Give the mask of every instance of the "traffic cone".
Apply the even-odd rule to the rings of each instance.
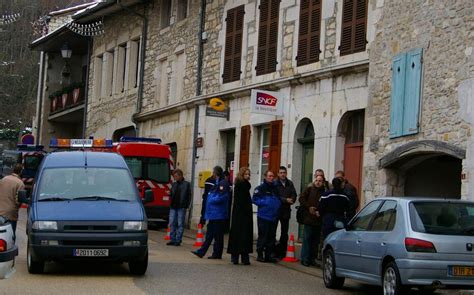
[[[202,224],[198,224],[198,230],[196,238],[196,241],[193,246],[196,247],[200,247],[202,246],[204,241],[204,237],[202,231]]]
[[[170,231],[170,226],[168,225],[166,237],[165,235],[164,240],[167,241],[171,240]]]
[[[284,257],[283,261],[288,262],[297,262],[298,260],[295,256],[295,249],[294,240],[294,236],[295,235],[291,234],[289,242],[287,249],[287,253],[285,259]]]

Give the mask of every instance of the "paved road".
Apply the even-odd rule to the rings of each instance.
[[[263,264],[252,261],[252,266],[234,265],[230,264],[229,255],[220,261],[200,259],[191,254],[193,240],[186,238],[182,247],[174,247],[166,246],[163,240],[164,233],[150,230],[150,261],[148,271],[144,277],[134,277],[129,275],[127,265],[60,264],[52,263],[46,265],[46,274],[40,275],[29,275],[26,268],[26,238],[24,234],[24,222],[20,222],[18,230],[18,242],[20,249],[20,254],[16,261],[16,272],[11,278],[0,281],[0,294],[180,294],[375,294],[380,292],[379,288],[366,286],[350,281],[346,285],[343,290],[335,291],[325,289],[321,278],[317,276],[318,270],[307,270],[310,274],[304,273],[281,265]]]

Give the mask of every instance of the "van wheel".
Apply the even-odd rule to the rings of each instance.
[[[392,262],[388,263],[384,270],[383,277],[383,294],[386,295],[398,295],[405,294],[407,290],[407,287],[402,285],[400,276],[398,268],[395,262]]]
[[[31,274],[40,274],[44,272],[44,261],[40,260],[39,260],[32,255],[31,251],[30,247],[31,248],[29,241],[28,240],[27,251],[27,264],[28,272]]]
[[[143,258],[137,260],[131,261],[129,263],[129,270],[131,274],[136,275],[143,275],[146,273],[148,264],[148,250],[146,254]]]
[[[324,252],[323,257],[323,276],[324,282],[326,287],[332,289],[341,289],[344,284],[345,278],[343,277],[337,277],[336,274],[336,267],[334,255],[333,250],[329,249]]]

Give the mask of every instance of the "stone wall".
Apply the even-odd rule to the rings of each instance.
[[[101,96],[96,93],[96,84],[98,80],[95,76],[95,67],[97,66],[94,61],[96,57],[101,55],[105,52],[114,49],[119,45],[134,39],[140,38],[142,31],[142,20],[129,12],[124,11],[105,18],[104,21],[105,34],[93,38],[93,46],[89,76],[89,98],[87,120],[86,135],[100,137],[111,138],[115,130],[131,126],[133,125],[132,116],[136,111],[137,97],[137,87],[133,87],[111,95]]]
[[[364,166],[365,179],[364,188],[367,198],[370,199],[378,195],[400,193],[403,186],[402,175],[395,175],[390,171],[378,170],[378,162],[384,155],[407,142],[425,139],[441,141],[468,150],[471,136],[471,126],[468,121],[460,116],[460,98],[457,91],[460,84],[473,77],[473,60],[472,47],[474,43],[474,23],[471,18],[474,13],[474,3],[470,1],[441,1],[425,0],[405,1],[397,0],[387,1],[379,0],[374,3],[383,13],[377,15],[375,38],[370,48],[369,105],[366,114],[366,124]],[[391,84],[391,66],[392,58],[399,53],[408,51],[415,48],[423,48],[423,63],[420,123],[420,132],[415,135],[389,139]],[[467,194],[467,182],[474,176],[473,172],[464,182],[463,195]],[[466,172],[466,163],[474,161],[467,158],[464,162],[463,172]],[[466,117],[472,118],[474,113],[470,112]]]

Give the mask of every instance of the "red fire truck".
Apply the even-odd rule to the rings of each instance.
[[[146,213],[149,221],[169,220],[170,193],[172,182],[171,175],[174,165],[170,147],[161,143],[161,139],[153,138],[122,137],[118,143],[114,144],[114,151],[123,156],[136,182],[141,197],[144,199],[145,191],[150,190],[154,191],[154,201],[145,205]]]

